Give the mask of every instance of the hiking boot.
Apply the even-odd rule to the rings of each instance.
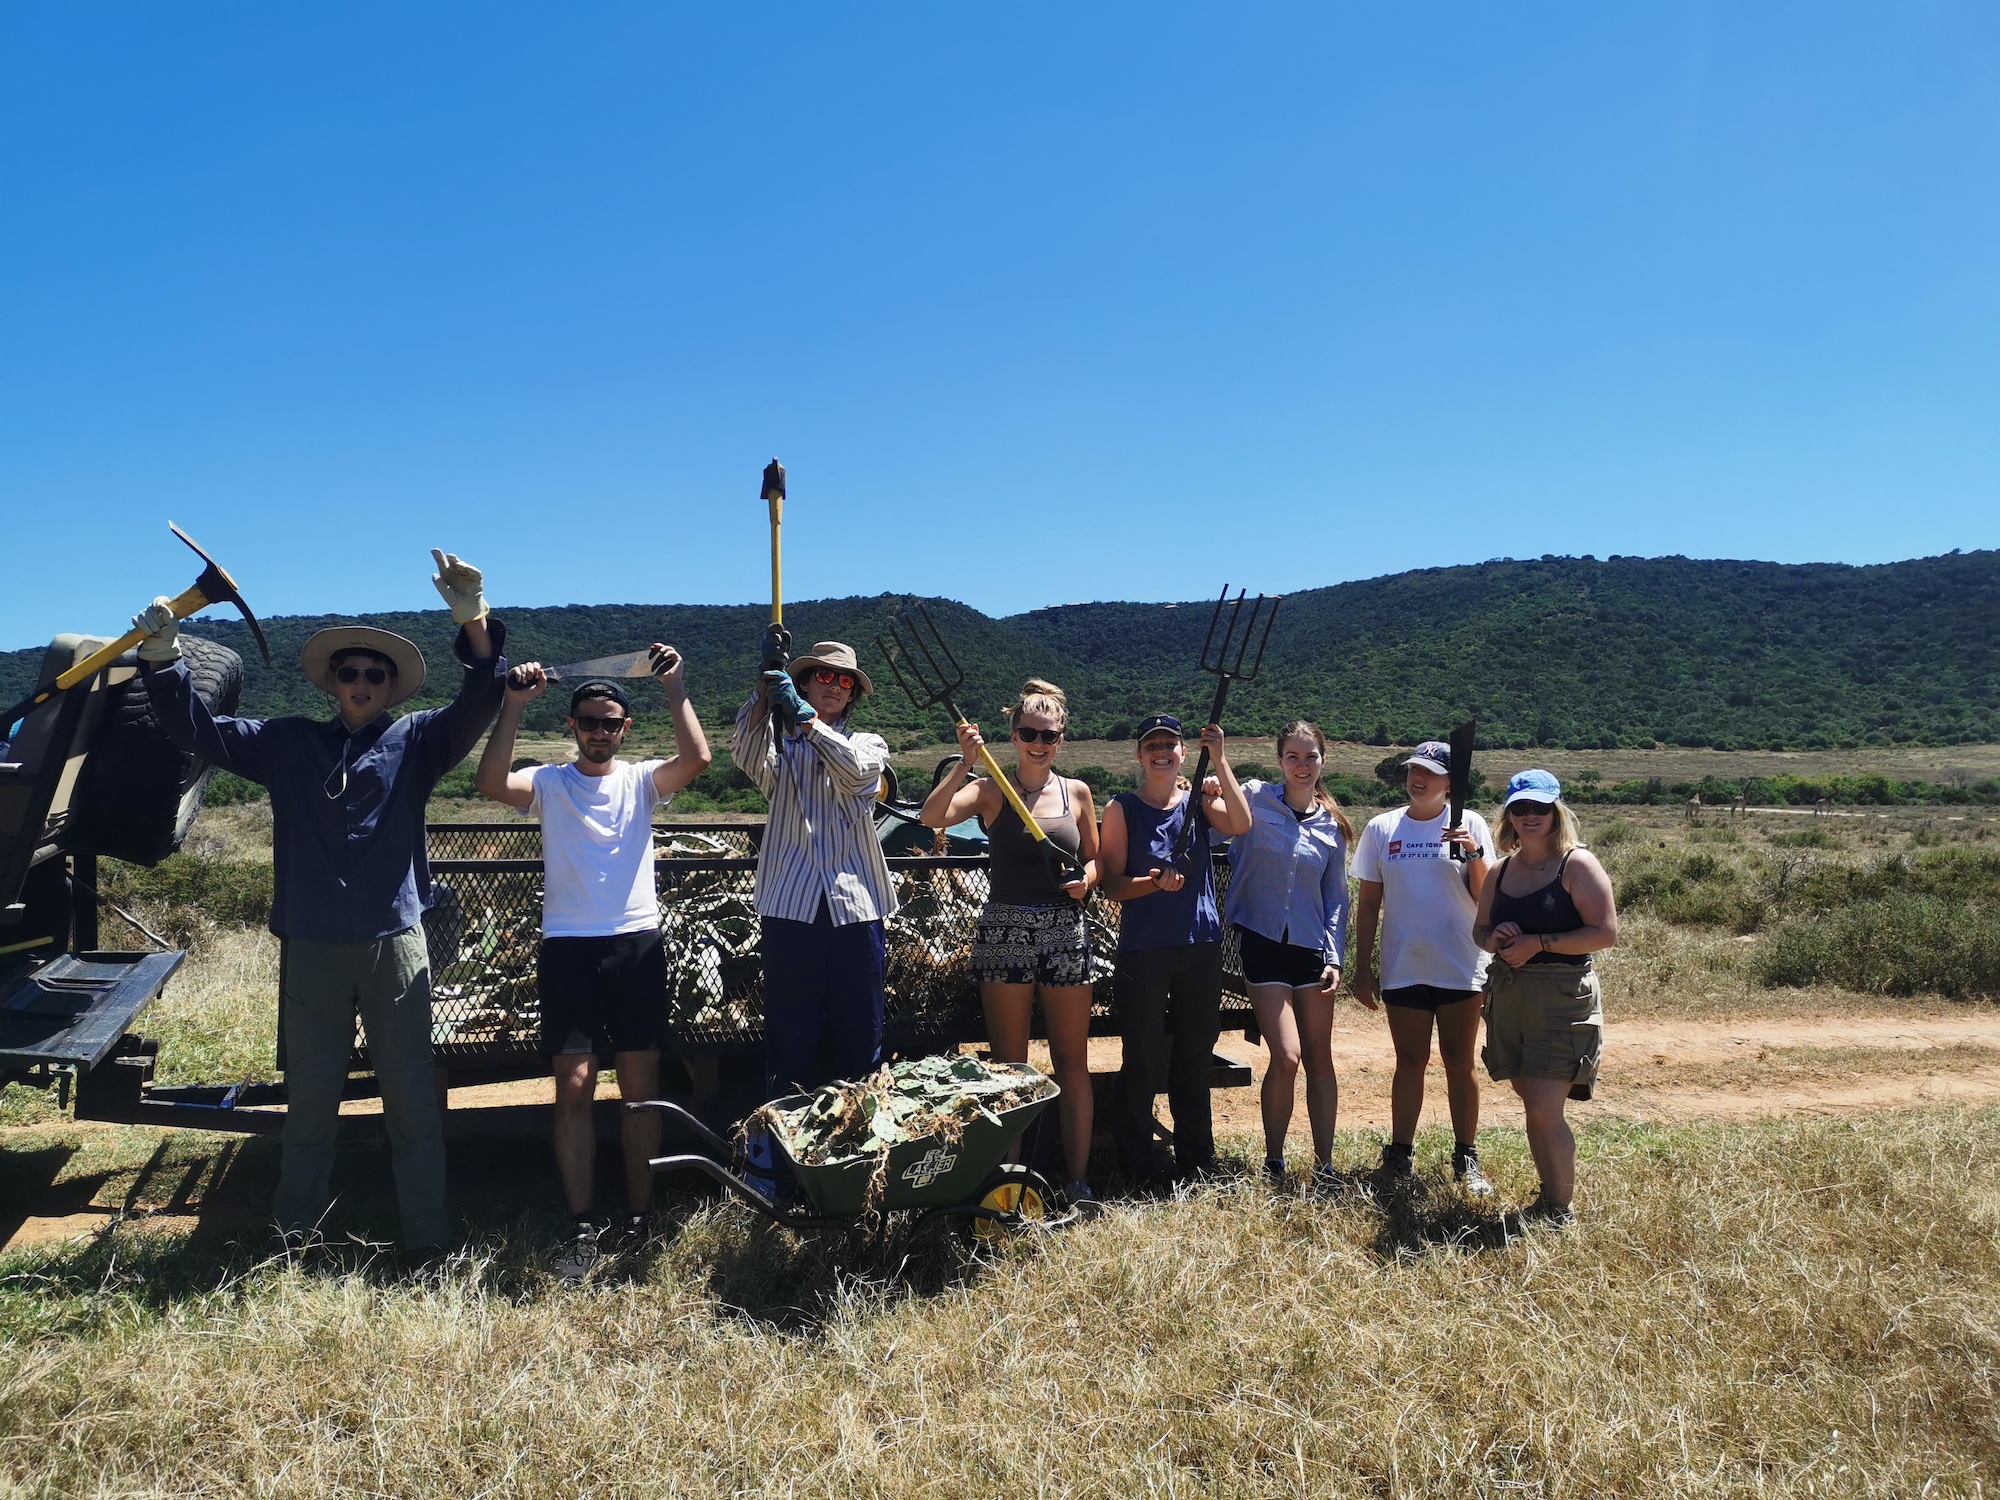
[[[1477,1199],[1482,1199],[1491,1195],[1493,1188],[1483,1173],[1476,1151],[1461,1151],[1455,1153],[1453,1159],[1453,1174],[1465,1196]]]
[[[558,1254],[553,1267],[559,1278],[567,1283],[579,1283],[606,1259],[610,1226],[602,1221],[580,1220],[575,1223],[573,1236]]]
[[[1406,1185],[1414,1180],[1414,1146],[1391,1143],[1383,1146],[1378,1175],[1392,1185]]]

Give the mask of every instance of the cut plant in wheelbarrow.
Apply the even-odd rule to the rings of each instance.
[[[672,1101],[649,1101],[626,1106],[656,1110],[677,1120],[710,1150],[653,1158],[652,1171],[697,1170],[773,1221],[791,1228],[852,1224],[866,1214],[915,1213],[912,1230],[935,1216],[966,1217],[982,1237],[1037,1223],[1053,1228],[1074,1216],[1053,1217],[1055,1193],[1039,1172],[1008,1160],[1024,1131],[1061,1092],[1054,1080],[1032,1069],[958,1054],[899,1060],[860,1082],[842,1082],[770,1102],[744,1122],[745,1132],[768,1131],[807,1207],[784,1207],[732,1168],[738,1154],[730,1143]]]

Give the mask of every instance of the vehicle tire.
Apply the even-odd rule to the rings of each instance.
[[[881,781],[876,801],[893,804],[899,802],[899,785],[897,775],[893,767],[884,766],[881,776]]]
[[[155,865],[181,846],[215,769],[208,761],[175,747],[161,729],[143,680],[136,676],[126,682],[105,688],[106,702],[63,829],[62,844],[66,852],[103,856],[145,866]],[[195,694],[214,716],[234,714],[243,687],[243,665],[236,652],[218,643],[184,634],[179,638]]]
[[[1009,1163],[995,1168],[982,1185],[975,1201],[980,1208],[1008,1216],[1001,1219],[975,1217],[971,1220],[973,1237],[978,1241],[989,1242],[1050,1217],[1055,1197],[1051,1184],[1039,1173],[1021,1164]]]

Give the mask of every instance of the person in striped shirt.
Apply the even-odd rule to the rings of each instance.
[[[759,787],[771,809],[754,880],[761,933],[767,1098],[864,1077],[880,1064],[884,1018],[886,958],[884,923],[898,905],[874,827],[873,811],[890,751],[881,736],[847,729],[849,711],[873,686],[850,645],[827,640],[791,661],[789,670],[767,670],[736,718],[731,750],[733,761]]]

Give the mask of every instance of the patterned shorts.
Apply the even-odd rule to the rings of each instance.
[[[1021,906],[990,902],[980,915],[970,966],[972,980],[982,983],[1034,984],[1049,988],[1089,984],[1090,952],[1082,904],[1068,899],[1061,907]]]

